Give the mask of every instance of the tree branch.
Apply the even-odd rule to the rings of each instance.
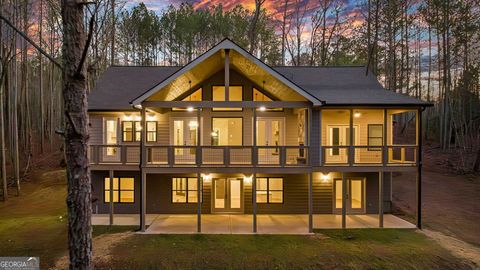
[[[76,71],[75,76],[79,76],[80,75],[87,56],[88,50],[89,49],[93,34],[93,29],[95,18],[96,10],[92,15],[89,22],[89,30],[86,43],[83,50],[82,54],[81,59],[78,66]]]

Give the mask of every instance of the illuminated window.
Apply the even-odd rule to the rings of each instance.
[[[116,145],[117,143],[117,119],[106,119],[105,122],[104,126],[105,134],[105,144],[110,145]],[[115,156],[117,153],[117,148],[115,147],[107,147],[106,150],[106,155],[109,156]]]
[[[268,102],[272,101],[274,100],[257,89],[255,88],[253,88],[253,101]],[[265,111],[283,111],[283,109],[281,108],[265,108]],[[258,107],[257,110],[260,110]]]
[[[381,124],[369,124],[368,127],[368,145],[371,146],[382,146],[383,144],[383,125]],[[381,149],[379,148],[370,148],[367,150],[372,151],[381,151]]]
[[[122,121],[122,140],[125,142],[132,142],[134,136],[135,142],[140,142],[141,140],[141,132],[142,128],[141,123],[140,121]],[[147,142],[156,142],[157,140],[157,135],[156,137],[157,129],[157,122],[155,121],[147,121]]]
[[[123,203],[134,203],[134,178],[125,178],[113,178],[113,202],[118,203],[118,202]],[[104,202],[109,204],[110,200],[110,178],[106,177],[104,180]]]
[[[212,145],[229,146],[242,145],[243,141],[243,135],[242,118],[212,118],[212,128],[211,139]]]
[[[225,86],[212,86],[212,100],[214,101],[243,101],[243,87],[241,86],[229,86],[228,99],[229,100],[226,100],[226,95]],[[243,109],[241,108],[212,108],[213,111],[240,111]]]
[[[256,199],[257,203],[283,203],[283,178],[256,178]]]
[[[172,178],[172,203],[198,203],[198,191],[197,184],[198,178]]]
[[[202,101],[202,88],[199,88],[191,94],[182,99],[181,101]],[[187,109],[185,108],[172,108],[172,111],[187,111]]]

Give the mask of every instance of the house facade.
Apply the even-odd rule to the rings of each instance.
[[[202,215],[227,214],[249,215],[252,219],[252,232],[257,232],[257,214],[295,214],[308,216],[308,231],[314,230],[313,216],[322,214],[337,215],[345,228],[347,215],[378,215],[378,226],[383,228],[383,215],[392,209],[392,172],[417,172],[417,204],[421,205],[421,112],[428,104],[416,99],[384,90],[373,74],[365,75],[365,67],[269,67],[231,41],[226,39],[187,65],[180,67],[110,67],[99,80],[89,99],[90,142],[89,151],[95,214],[135,214],[139,216],[141,231],[146,229],[146,214],[182,214],[197,215],[197,232],[202,232]],[[421,227],[421,208],[417,212],[417,226]]]

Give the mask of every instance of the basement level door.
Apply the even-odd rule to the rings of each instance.
[[[346,203],[346,214],[360,214],[365,213],[365,178],[359,178],[357,179],[346,179],[347,186]],[[335,179],[334,184],[334,213],[342,213],[342,203],[343,195],[342,191],[343,185],[342,179]]]
[[[213,179],[213,192],[212,213],[243,213],[243,180],[238,178],[220,178],[216,179]]]

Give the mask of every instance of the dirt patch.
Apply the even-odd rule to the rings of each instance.
[[[474,176],[454,175],[430,171],[428,169],[423,171],[423,177],[422,181],[423,185],[423,198],[422,207],[423,227],[441,232],[446,235],[455,237],[459,239],[474,245],[480,247],[480,235],[478,232],[478,222],[480,219],[480,176]],[[409,216],[414,218],[416,211],[416,173],[402,173],[394,176],[393,181],[393,198],[394,208],[398,208]]]
[[[419,231],[431,238],[437,242],[443,247],[448,250],[454,255],[460,258],[462,258],[472,263],[472,268],[479,269],[480,267],[480,248],[472,245],[453,237],[445,235],[445,234],[438,232],[426,229]]]
[[[123,241],[130,236],[134,235],[134,232],[124,232],[120,233],[108,234],[98,236],[93,239],[93,260],[95,264],[100,264],[105,263],[112,260],[113,256],[112,252],[115,245]],[[69,264],[68,255],[63,255],[65,256],[61,257],[51,269],[69,269]]]

